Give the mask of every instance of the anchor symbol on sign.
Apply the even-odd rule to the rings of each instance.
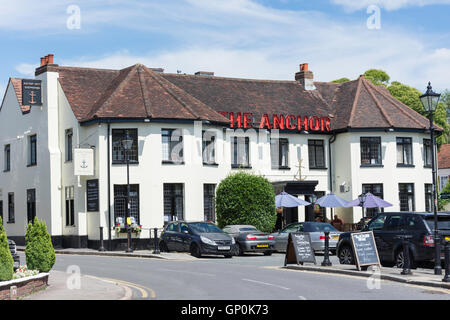
[[[31,91],[30,94],[29,93],[31,99],[30,100],[30,104],[35,104],[36,102],[34,99],[36,95],[34,91]]]
[[[79,167],[83,168],[87,168],[88,166],[85,160],[83,160],[81,166]]]

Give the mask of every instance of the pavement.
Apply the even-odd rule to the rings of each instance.
[[[332,266],[321,266],[322,256],[317,256],[317,265],[306,263],[302,265],[295,265],[279,266],[283,268],[302,271],[337,274],[360,277],[371,277],[375,280],[385,280],[428,287],[450,289],[450,283],[443,282],[445,271],[444,269],[442,275],[434,275],[434,269],[420,268],[412,269],[412,275],[401,275],[401,269],[374,266],[370,267],[365,271],[358,271],[355,265],[340,265],[336,256],[331,256]],[[132,299],[131,290],[127,285],[118,281],[93,277],[85,275],[81,276],[81,284],[80,289],[68,290],[67,284],[71,275],[63,272],[51,271],[49,279],[49,286],[46,290],[33,295],[26,299],[37,299],[53,300],[51,299],[89,300],[104,299],[109,300]],[[83,255],[146,258],[173,260],[198,260],[187,253],[175,252],[155,254],[152,250],[137,250],[131,253],[121,252],[118,251],[102,252],[92,249],[83,248],[81,249],[55,249],[56,254]],[[24,251],[25,247],[17,247],[18,251]]]

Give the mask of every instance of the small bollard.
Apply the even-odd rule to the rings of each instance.
[[[12,300],[17,300],[17,286],[11,286],[10,288],[10,292],[9,299]]]
[[[154,228],[154,249],[153,253],[156,254],[160,254],[159,245],[158,241],[157,228]]]
[[[324,266],[331,266],[332,264],[330,260],[329,259],[329,231],[326,231],[324,232],[325,236],[325,244],[324,255],[324,259],[321,265]]]
[[[100,248],[97,250],[101,252],[105,251],[104,245],[103,234],[103,227],[100,226],[99,229],[100,227]]]
[[[444,282],[450,282],[450,240],[448,240],[446,239],[450,237],[448,236],[444,236],[444,241],[445,265],[445,275],[443,279],[441,280]]]
[[[129,225],[125,226],[127,227],[127,247],[126,252],[128,253],[132,253],[133,251],[132,246],[132,242],[131,229]]]
[[[403,275],[412,275],[412,273],[410,268],[410,264],[409,245],[409,240],[410,236],[406,235],[404,235],[402,236],[403,242],[403,269],[401,273]]]

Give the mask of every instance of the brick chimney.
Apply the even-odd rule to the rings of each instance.
[[[315,90],[313,73],[309,70],[309,68],[308,63],[302,63],[304,64],[300,64],[300,71],[295,74],[295,80],[299,82],[303,87],[306,90]]]
[[[59,65],[55,64],[54,63],[54,54],[48,54],[47,56],[43,57],[40,58],[40,66],[36,69],[35,74],[36,76],[50,70],[51,68],[48,67],[56,67]]]

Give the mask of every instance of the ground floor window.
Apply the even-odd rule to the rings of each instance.
[[[75,216],[74,209],[74,186],[70,186],[65,188],[65,200],[66,220],[66,226],[74,226],[75,224],[75,219],[74,214]]]
[[[414,184],[410,183],[400,183],[399,186],[399,193],[400,207],[400,211],[415,211],[414,187]]]
[[[184,220],[184,185],[179,183],[165,183],[164,186],[164,222],[166,223],[171,221]]]
[[[127,210],[127,185],[114,185],[114,221],[117,223],[122,224],[120,223],[126,224]],[[129,209],[128,216],[135,219],[134,220],[136,224],[140,224],[139,213],[139,184],[130,184],[129,203]]]
[[[362,187],[362,193],[368,193],[368,192],[382,199],[383,199],[383,184],[363,184]],[[365,216],[368,217],[373,217],[384,210],[383,208],[365,208]]]
[[[431,212],[432,210],[432,184],[425,184],[425,211],[427,212]]]
[[[2,221],[3,224],[3,203],[3,202],[4,201],[0,200],[0,217]]]
[[[35,189],[28,189],[27,192],[27,219],[28,223],[31,222],[33,222],[36,215],[36,193]]]
[[[204,220],[206,221],[210,221],[215,222],[215,191],[216,185],[214,184],[204,184]]]
[[[8,193],[8,223],[14,223],[15,221],[15,214],[14,197],[14,193]]]

